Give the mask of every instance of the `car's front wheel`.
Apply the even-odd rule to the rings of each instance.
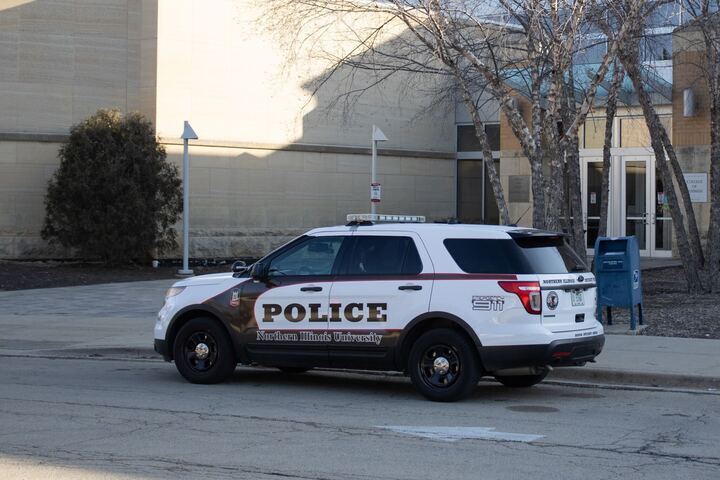
[[[235,356],[231,341],[224,328],[211,318],[199,317],[191,320],[181,327],[175,338],[173,346],[174,361],[179,372],[182,376],[192,383],[210,384],[223,382],[232,374],[236,366]]]
[[[408,369],[412,382],[422,395],[431,400],[446,402],[458,400],[468,395],[475,387],[479,379],[479,366],[477,357],[470,342],[462,334],[450,329],[435,329],[427,332],[418,338],[413,345],[409,357]]]

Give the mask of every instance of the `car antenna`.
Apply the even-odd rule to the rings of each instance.
[[[528,207],[521,215],[516,221],[508,225],[508,226],[512,226],[517,227],[518,222],[526,215],[526,213],[530,210],[531,206],[528,206]]]

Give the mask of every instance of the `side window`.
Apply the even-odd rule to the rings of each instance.
[[[270,262],[270,276],[309,275],[330,275],[341,245],[345,236],[333,236],[331,237],[313,237],[299,244],[280,254]]]
[[[513,240],[489,239],[444,239],[444,245],[456,263],[465,273],[482,274],[513,274],[532,273],[524,263],[519,251]]]
[[[355,236],[355,245],[348,263],[347,275],[416,275],[422,271],[422,263],[414,242],[410,237],[390,236]]]

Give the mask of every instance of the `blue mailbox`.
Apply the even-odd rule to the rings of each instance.
[[[631,330],[636,330],[635,305],[638,306],[639,325],[643,325],[642,310],[642,298],[639,247],[635,235],[627,237],[598,237],[595,243],[595,271],[597,287],[597,300],[598,318],[602,323],[602,306],[607,307],[607,324],[612,325],[612,314],[611,307],[621,307],[630,308]]]

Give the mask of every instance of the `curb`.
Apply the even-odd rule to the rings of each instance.
[[[720,377],[663,373],[657,373],[589,368],[577,367],[579,368],[557,368],[548,375],[547,380],[562,380],[592,382],[617,385],[628,385],[650,387],[659,387],[696,389],[705,390],[720,390]]]
[[[689,375],[620,371],[600,369],[589,369],[581,367],[556,368],[547,376],[546,381],[561,382],[565,381],[603,385],[660,388],[720,391],[720,378],[694,375]],[[315,371],[370,375],[385,377],[408,377],[403,373],[366,370],[358,370],[323,368],[316,368]],[[492,377],[484,377],[480,380],[492,380]]]

